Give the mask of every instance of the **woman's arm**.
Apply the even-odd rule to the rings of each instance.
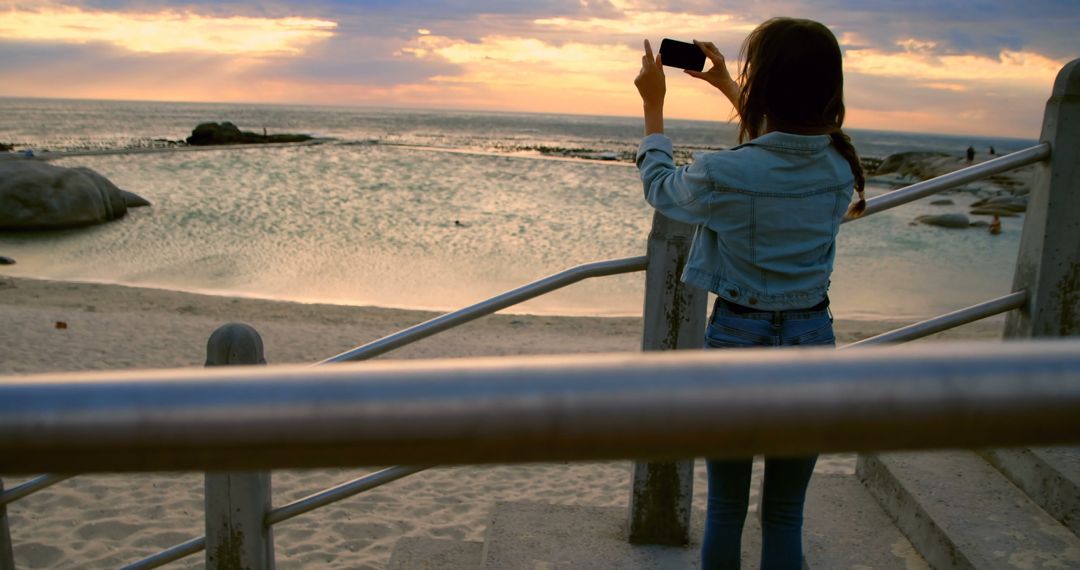
[[[666,81],[660,56],[658,55],[654,58],[652,48],[647,38],[644,42],[645,53],[642,58],[642,67],[635,80],[635,84],[643,101],[643,110],[646,136],[664,132],[663,119],[663,108],[666,91]]]

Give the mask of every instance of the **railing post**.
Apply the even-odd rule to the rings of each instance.
[[[1080,336],[1080,58],[1064,66],[1057,77],[1045,110],[1041,141],[1051,143],[1051,158],[1037,166],[1022,235],[1013,287],[1013,291],[1028,290],[1029,306],[1009,313],[1005,329],[1005,338]]]
[[[694,230],[693,226],[668,219],[657,212],[654,216],[652,228],[648,239],[643,338],[642,347],[645,351],[702,348],[705,324],[707,292],[688,286],[681,282],[680,275],[685,264]],[[684,545],[688,543],[693,481],[693,459],[666,462],[638,462],[634,463],[630,504],[629,541],[638,544]]]
[[[207,570],[261,570],[274,568],[273,528],[265,524],[266,513],[271,510],[271,480],[269,471],[223,473],[207,472],[205,476],[205,528],[206,538],[205,561]],[[216,329],[208,341],[206,366],[265,364],[262,339],[253,328],[245,324],[231,323]]]
[[[15,570],[13,549],[7,515],[6,505],[0,504],[0,570]],[[4,491],[3,480],[0,478],[0,496]]]

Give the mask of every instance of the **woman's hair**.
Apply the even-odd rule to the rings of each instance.
[[[849,138],[841,129],[844,117],[842,56],[837,40],[828,28],[817,22],[805,19],[773,18],[761,24],[746,38],[741,51],[740,92],[736,109],[740,117],[739,143],[755,138],[763,133],[767,122],[770,129],[796,133],[829,133],[834,146],[848,162],[855,179],[854,187],[859,198],[848,210],[849,217],[856,217],[865,210],[865,176],[857,154]]]

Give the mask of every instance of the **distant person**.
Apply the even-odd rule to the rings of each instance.
[[[1000,234],[1002,230],[1002,224],[1000,218],[998,214],[994,214],[993,219],[990,223],[988,227],[990,234],[995,235]]]
[[[663,110],[667,86],[661,57],[655,57],[647,39],[640,72],[634,82],[643,101],[645,134],[636,156],[647,202],[667,217],[698,226],[681,280],[717,295],[705,337],[706,347],[719,349],[770,346],[836,346],[827,292],[834,263],[837,231],[844,215],[859,216],[865,208],[864,175],[855,149],[841,127],[844,118],[842,56],[835,36],[822,24],[805,19],[774,18],[758,26],[743,43],[741,72],[736,82],[728,72],[724,55],[710,42],[695,42],[713,65],[707,72],[686,71],[716,87],[735,108],[739,117],[739,146],[730,150],[700,153],[689,166],[674,166],[672,140],[664,135]],[[801,570],[803,505],[817,456],[766,457],[761,509],[762,531],[761,568]],[[739,568],[741,535],[748,510],[752,457],[708,461],[708,498],[701,568]],[[859,199],[847,209],[836,205],[849,204],[856,191]]]
[[[989,155],[993,156],[994,155],[996,154],[995,149],[992,145],[989,148]]]
[[[976,150],[972,147],[974,146],[969,146],[966,151],[966,158],[968,162],[973,162],[975,155]]]

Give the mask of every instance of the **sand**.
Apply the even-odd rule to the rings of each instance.
[[[351,307],[210,296],[143,288],[0,277],[0,375],[57,371],[202,366],[207,338],[216,327],[227,322],[247,322],[262,334],[270,364],[314,362],[433,317],[433,313],[372,307]],[[624,506],[628,503],[629,462],[435,468],[274,526],[278,568],[384,568],[398,539],[406,536],[482,540],[490,507],[497,501],[523,500],[587,506]],[[140,475],[95,474],[76,477],[10,505],[8,510],[16,564],[20,568],[104,568],[121,566],[203,534],[202,473],[157,473]],[[394,352],[380,358],[414,358],[627,351],[639,350],[641,318],[559,317],[493,315]],[[273,504],[279,505],[375,470],[279,470],[273,472]],[[906,323],[846,320],[840,314],[835,324],[841,345]],[[967,325],[919,342],[1000,338],[1001,322],[990,321]],[[818,473],[852,473],[853,455],[821,456]],[[694,508],[704,509],[704,468],[697,463]],[[169,566],[175,568],[201,568],[204,559],[200,553]],[[7,489],[25,480],[27,476],[5,477]]]

